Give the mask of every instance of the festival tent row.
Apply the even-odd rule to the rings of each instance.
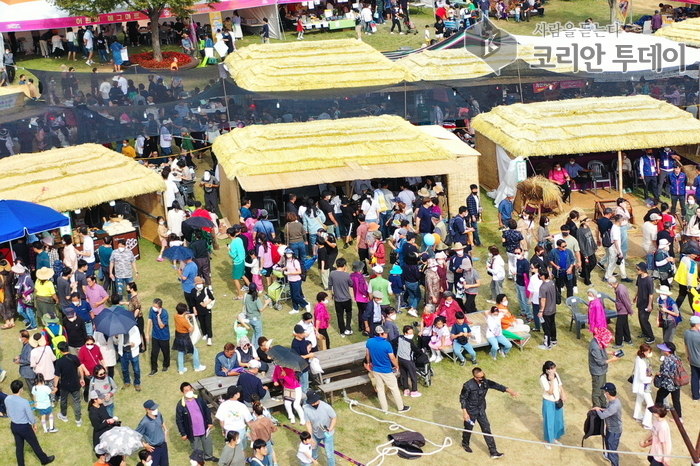
[[[164,180],[159,174],[131,159],[97,144],[83,144],[74,147],[55,149],[43,152],[19,154],[1,159],[0,166],[3,182],[0,186],[0,199],[13,199],[37,203],[54,209],[71,218],[71,226],[84,224],[97,229],[96,243],[109,232],[116,237],[127,238],[127,245],[133,249],[137,247],[137,229],[142,236],[154,242],[158,239],[156,217],[163,215],[165,211],[161,193],[166,189]],[[108,220],[106,226],[101,222],[113,213],[112,203],[119,200],[127,201],[133,207],[136,225],[114,219]],[[124,204],[116,203],[116,211]],[[65,232],[70,233],[70,227]]]
[[[492,191],[498,189],[496,200],[500,201],[507,189],[514,193],[515,181],[506,175],[511,167],[511,160],[568,155],[579,156],[602,153],[617,152],[617,167],[621,166],[621,151],[700,144],[700,122],[689,113],[675,106],[648,96],[590,98],[501,106],[475,117],[471,122],[475,131],[476,148],[482,155],[479,160],[479,171],[481,184]],[[622,189],[622,172],[617,170],[619,189]]]
[[[396,116],[383,116],[314,121],[308,122],[249,126],[218,137],[213,147],[219,162],[220,191],[222,212],[230,219],[237,219],[241,188],[247,192],[267,192],[330,183],[346,182],[345,193],[349,193],[348,182],[359,179],[394,178],[437,175],[446,175],[452,211],[464,202],[471,183],[478,184],[478,153],[441,127],[417,127]]]

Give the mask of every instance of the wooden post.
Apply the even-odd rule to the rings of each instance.
[[[622,152],[618,150],[617,170],[618,182],[618,186],[620,194],[620,198],[624,196],[623,176],[622,163]]]
[[[689,452],[693,462],[693,464],[700,464],[700,455],[696,449],[693,445],[682,422],[681,422],[677,412],[672,408],[668,411],[670,412],[681,435],[685,445]]]

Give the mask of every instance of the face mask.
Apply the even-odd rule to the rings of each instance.
[[[549,224],[548,220],[546,223],[545,221],[545,226],[549,225]]]
[[[438,258],[437,263],[441,265],[445,263],[445,260],[441,259],[439,259]]]
[[[562,169],[563,168],[559,167],[558,166],[557,171],[561,171]]]
[[[320,407],[320,402],[319,404],[313,404],[310,406],[314,409],[318,409],[319,405]]]
[[[695,204],[695,200],[693,199],[689,199],[688,202],[689,205],[693,205]]]
[[[80,302],[72,302],[72,305],[76,307],[80,305]]]
[[[188,391],[188,392],[184,394],[185,398],[189,399],[193,399],[195,397],[195,393],[192,391]]]
[[[592,301],[596,298],[592,296],[591,296],[587,296],[587,297],[589,301]]]
[[[157,416],[159,412],[158,409],[156,409],[151,411],[151,415],[155,417],[156,416]]]
[[[204,287],[204,285],[202,284],[197,284],[196,287],[198,290],[202,290]]]
[[[164,221],[160,221],[159,224],[159,225],[163,225],[166,223]]]
[[[73,317],[68,319],[71,323],[72,322],[76,321],[77,317]]]
[[[19,338],[19,342],[22,343],[23,343],[23,342],[22,338]]]
[[[328,303],[329,305],[329,300],[327,299],[326,299],[322,302],[327,305]]]
[[[397,315],[395,314],[391,314],[393,315],[389,316],[390,320],[394,321],[395,319],[396,321]]]
[[[502,303],[503,305],[507,307],[508,305],[508,300],[504,300]]]
[[[568,237],[569,235],[569,233],[567,232],[562,232],[562,236],[564,237]]]
[[[522,259],[524,258],[523,254],[518,254],[516,255],[517,259]]]
[[[143,465],[146,466],[152,466],[153,462],[153,460],[148,460],[150,461],[143,461]]]
[[[456,254],[459,256],[463,256],[464,253],[463,250],[459,250],[455,252],[457,253]]]
[[[126,248],[124,247],[118,247],[118,251],[120,252],[124,252]]]

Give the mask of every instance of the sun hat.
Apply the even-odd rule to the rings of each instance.
[[[452,245],[451,249],[454,250],[461,250],[465,249],[465,246],[460,242],[456,242]]]
[[[46,267],[41,267],[36,273],[37,278],[41,280],[47,280],[51,279],[54,275],[54,273],[53,269]]]
[[[13,265],[11,269],[12,272],[18,274],[22,274],[26,272],[26,271],[25,267],[21,264],[18,263],[18,264]]]
[[[424,187],[423,186],[417,193],[418,196],[423,197],[430,197],[430,194],[428,190]]]
[[[248,363],[248,367],[251,369],[258,369],[261,367],[261,363],[257,359],[253,359]]]
[[[657,348],[664,352],[672,352],[670,348],[664,343],[660,343],[662,344],[657,344]]]
[[[389,274],[402,274],[402,269],[398,264],[394,264],[390,270]]]
[[[666,247],[670,245],[670,242],[666,239],[660,239],[658,243],[658,247],[661,248]]]
[[[319,393],[313,390],[309,390],[306,394],[306,404],[312,405],[320,401],[321,401],[321,397]]]
[[[672,293],[667,285],[663,285],[658,289],[655,292],[661,295],[670,296]]]
[[[374,290],[372,293],[372,297],[374,298],[383,299],[383,297],[384,297],[382,292],[377,290]]]

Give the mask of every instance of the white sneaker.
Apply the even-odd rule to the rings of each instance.
[[[68,422],[68,417],[63,415],[60,413],[58,413],[57,416],[57,418],[63,422]]]
[[[290,424],[294,425],[296,422],[295,418],[291,418],[290,420]]]
[[[309,312],[311,311],[310,304],[311,303],[307,303],[306,307],[306,311]]]
[[[406,313],[409,315],[413,317],[418,317],[417,311],[415,309],[411,309]]]
[[[0,383],[4,381],[6,379],[7,373],[5,370],[2,370],[0,373]]]
[[[195,369],[195,372],[201,372],[205,370],[206,370],[206,366],[202,365],[199,366],[199,367]]]
[[[351,335],[353,332],[350,330],[345,330],[344,333],[344,335]]]
[[[293,310],[289,311],[289,314],[298,314],[299,312],[299,310]]]
[[[185,368],[182,370],[177,372],[181,375],[188,371],[188,370],[189,369]]]
[[[552,447],[551,446],[549,443],[544,443],[544,445],[546,449],[551,450]]]
[[[208,337],[208,335],[202,335],[201,340],[203,341],[207,339]]]
[[[247,286],[242,286],[241,289],[241,291],[249,291],[249,287]]]
[[[434,362],[436,361],[436,357],[434,354],[430,356],[429,360],[430,362]]]
[[[574,294],[578,294],[578,287],[576,286],[573,287],[573,292]]]
[[[441,362],[443,358],[441,354],[439,354],[436,356],[435,363],[437,363]]]
[[[207,346],[212,346],[212,340],[213,339],[209,338],[207,340]]]

